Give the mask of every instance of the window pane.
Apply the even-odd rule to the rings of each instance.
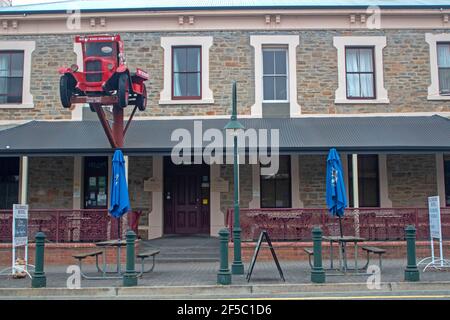
[[[290,183],[289,179],[279,179],[281,180],[276,180],[276,194],[275,207],[281,208],[290,207]]]
[[[275,74],[281,75],[285,75],[287,70],[286,51],[284,50],[277,50],[279,51],[275,51]]]
[[[450,206],[450,160],[445,160],[444,162],[444,166],[445,186],[446,202],[446,206]]]
[[[7,94],[8,92],[8,78],[0,78],[0,95]]]
[[[5,77],[9,75],[9,54],[0,54],[0,77]]]
[[[276,207],[291,207],[291,196],[290,165],[290,156],[279,156],[279,168],[277,173],[273,175],[261,175],[261,207],[275,208]],[[267,167],[267,165],[261,165],[261,167]]]
[[[359,71],[362,72],[372,72],[373,70],[373,53],[372,49],[368,48],[364,49],[359,49]]]
[[[360,89],[359,78],[359,74],[347,74],[347,96],[350,97],[360,97]]]
[[[275,78],[275,100],[287,100],[287,87],[286,83],[287,77],[285,76],[279,76]]]
[[[174,72],[185,72],[186,70],[186,56],[187,52],[186,48],[174,48],[173,51],[173,66]]]
[[[275,184],[273,180],[271,178],[270,180],[262,178],[261,183],[261,207],[266,208],[270,208],[275,206]]]
[[[361,91],[361,97],[373,97],[374,95],[374,91],[373,74],[361,74],[360,77],[361,85],[360,83]]]
[[[187,92],[187,74],[174,73],[174,82],[173,86],[174,88],[174,96],[178,97],[182,96],[186,96]]]
[[[358,49],[347,48],[346,51],[346,71],[349,72],[357,72],[359,71],[358,66]]]
[[[444,68],[446,69],[440,68],[439,69],[439,82],[440,92],[443,93],[449,93],[450,91],[450,69]]]
[[[270,50],[263,50],[263,74],[267,74],[271,75],[275,73],[274,66],[274,51]]]
[[[192,74],[187,74],[187,91],[186,96],[190,96],[194,97],[196,96],[200,96],[200,74],[198,73],[190,73]]]
[[[22,102],[22,86],[23,78],[10,78],[9,81],[9,89],[8,96],[9,94],[8,102],[13,103],[18,103]]]
[[[450,44],[438,44],[437,46],[438,66],[441,67],[450,67]]]
[[[187,51],[187,71],[190,72],[199,72],[200,70],[200,48],[188,48]]]
[[[263,91],[264,91],[263,95],[263,99],[267,101],[270,100],[275,100],[275,94],[274,89],[275,91],[274,85],[274,81],[275,81],[274,77],[270,76],[264,76],[263,79]]]
[[[16,77],[22,77],[23,75],[23,64],[24,60],[23,53],[13,53],[11,57],[11,76]]]

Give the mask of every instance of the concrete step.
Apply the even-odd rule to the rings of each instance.
[[[160,250],[160,254],[157,257],[157,262],[214,262],[219,261],[219,242],[217,238],[206,237],[202,236],[169,236],[161,238],[142,242],[140,246],[142,251],[156,248]]]

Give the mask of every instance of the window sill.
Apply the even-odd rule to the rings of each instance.
[[[444,95],[446,96],[440,95],[428,95],[427,98],[427,100],[437,101],[450,100],[450,96]]]
[[[32,103],[24,103],[22,104],[0,104],[0,109],[30,109],[34,108],[34,104]]]
[[[388,104],[390,103],[389,99],[335,99],[335,104]]]
[[[213,104],[215,100],[211,99],[203,99],[201,100],[159,100],[159,104],[162,105],[178,105],[182,104],[187,105],[209,104]]]

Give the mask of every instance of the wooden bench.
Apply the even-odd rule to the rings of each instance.
[[[313,249],[311,248],[303,248],[303,251],[308,255],[309,263],[310,267],[313,268],[313,265],[311,259],[314,254]]]
[[[141,271],[138,275],[138,277],[140,277],[145,273],[152,272],[155,266],[155,261],[156,255],[160,253],[160,250],[158,249],[151,249],[140,253],[136,255],[137,258],[141,260]],[[145,269],[145,259],[152,257],[152,266],[150,269],[146,270]]]
[[[89,253],[84,253],[74,254],[73,257],[78,260],[79,266],[81,271],[82,265],[82,261],[87,258],[90,257],[95,257],[96,259],[96,267],[99,272],[101,272],[100,267],[99,269],[98,259],[103,253],[103,251],[101,250],[96,250],[98,251],[87,252]]]
[[[370,246],[362,246],[361,249],[367,252],[367,260],[366,267],[368,267],[370,259],[370,254],[377,254],[379,258],[379,263],[380,271],[382,268],[382,255],[386,253],[386,250],[381,248]]]

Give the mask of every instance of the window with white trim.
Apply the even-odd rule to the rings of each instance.
[[[0,104],[22,103],[23,73],[24,51],[15,51],[0,51]]]
[[[164,74],[163,88],[160,94],[160,99],[159,104],[214,104],[213,93],[209,86],[209,50],[213,43],[213,37],[210,36],[200,37],[161,37],[161,45],[164,50],[164,65],[163,76]]]
[[[373,52],[373,47],[346,47],[346,81],[347,99],[376,99],[375,86],[375,78]]]
[[[338,72],[338,87],[335,93],[335,104],[350,104],[354,103],[365,104],[384,104],[389,102],[387,91],[384,86],[383,65],[383,49],[386,45],[386,37],[382,36],[371,36],[367,37],[353,36],[333,37],[333,43],[337,50]]]
[[[0,108],[5,108],[9,109],[16,108],[32,108],[34,107],[32,94],[30,89],[31,85],[31,65],[32,53],[35,48],[35,41],[0,41]]]
[[[288,52],[286,48],[274,47],[263,47],[263,103],[272,102],[289,102],[288,93],[288,63],[287,65],[288,57]]]
[[[255,59],[254,57],[255,87],[255,102],[251,109],[251,115],[255,117],[263,117],[263,103],[270,102],[283,103],[287,104],[288,111],[290,116],[297,116],[301,114],[301,108],[298,102],[297,92],[296,53],[300,38],[298,35],[250,35],[250,44],[254,49]],[[271,49],[277,48],[282,51],[286,51],[285,62],[280,53],[276,57],[270,53]],[[272,68],[269,66],[278,63],[285,63],[286,67],[284,72],[282,66]],[[278,86],[274,83],[275,81],[278,81]],[[264,76],[268,79],[264,82]],[[279,100],[283,98],[286,100]]]
[[[425,36],[425,40],[429,46],[430,74],[430,85],[428,88],[428,93],[427,100],[450,100],[450,33],[435,34],[427,33]]]
[[[450,43],[437,43],[437,61],[438,67],[439,89],[439,93],[442,95],[450,95]]]

